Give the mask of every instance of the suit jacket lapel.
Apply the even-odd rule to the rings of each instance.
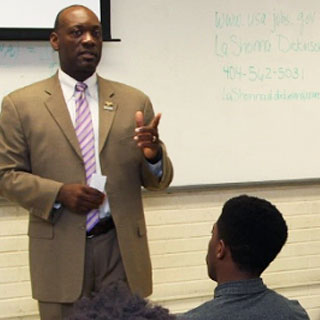
[[[115,93],[110,82],[106,80],[101,78],[98,75],[98,80],[99,102],[99,153],[101,153],[106,141],[109,132],[111,127],[118,107],[114,99]]]
[[[45,102],[46,107],[53,117],[68,141],[77,154],[82,159],[81,151],[77,137],[75,133],[74,127],[72,123],[68,109],[64,99],[63,95],[58,78],[57,74],[51,78],[51,81],[48,86],[46,92],[48,94],[48,98]]]

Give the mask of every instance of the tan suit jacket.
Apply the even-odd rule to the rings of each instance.
[[[80,296],[82,289],[86,235],[86,216],[61,208],[52,216],[52,208],[59,189],[63,183],[85,183],[85,171],[78,142],[57,76],[53,77],[13,92],[4,98],[0,118],[0,194],[12,201],[16,202],[29,211],[29,243],[30,265],[33,297],[41,301],[64,303],[73,302]],[[121,253],[129,284],[133,291],[144,296],[149,295],[152,290],[151,266],[146,235],[146,228],[141,196],[141,186],[154,190],[167,187],[172,179],[172,167],[163,144],[163,174],[161,181],[150,173],[141,150],[137,148],[133,139],[135,124],[134,116],[136,111],[142,110],[148,123],[154,115],[150,100],[141,92],[123,84],[106,80],[98,77],[99,103],[99,153],[102,173],[108,177],[107,192],[116,229]],[[106,102],[112,103],[112,107],[104,108]]]

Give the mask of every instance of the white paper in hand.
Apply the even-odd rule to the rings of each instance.
[[[94,173],[91,178],[90,184],[89,186],[98,190],[106,194],[105,189],[105,188],[107,181],[107,177],[100,174]],[[100,218],[103,218],[109,215],[110,215],[110,211],[108,199],[106,196],[105,199],[103,203],[99,208],[100,214]]]
[[[101,192],[105,193],[105,185],[108,177],[95,173],[91,175],[90,187],[94,188]]]

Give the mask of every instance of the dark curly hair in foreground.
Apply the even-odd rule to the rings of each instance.
[[[168,310],[160,306],[155,306],[149,303],[148,300],[142,298],[137,295],[132,295],[129,290],[126,284],[122,282],[116,282],[104,288],[91,299],[87,298],[83,298],[76,303],[75,303],[73,315],[67,319],[69,320],[146,320],[148,319],[153,320],[175,320],[176,316],[169,314]]]

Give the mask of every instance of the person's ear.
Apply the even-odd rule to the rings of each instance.
[[[54,49],[52,50],[58,51],[59,49],[59,38],[56,32],[53,31],[50,35],[50,41],[51,47]]]
[[[218,259],[223,259],[226,253],[226,247],[224,241],[221,239],[220,239],[217,246],[217,252],[216,254]]]

